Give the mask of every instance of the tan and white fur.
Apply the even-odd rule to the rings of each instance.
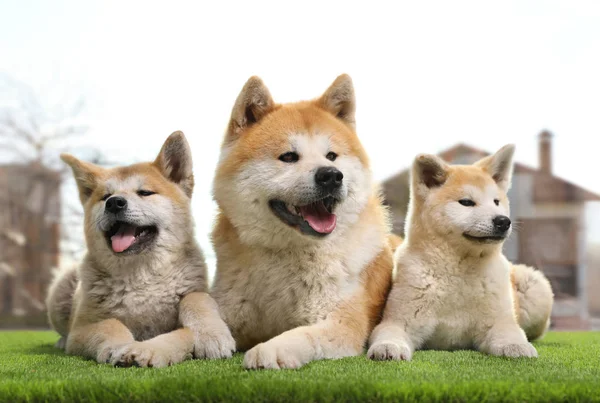
[[[548,327],[553,301],[553,294],[549,283],[542,273],[527,266],[511,264],[502,253],[502,243],[510,235],[509,204],[507,194],[512,178],[514,146],[509,145],[472,165],[450,165],[434,155],[419,155],[414,162],[411,174],[411,194],[405,240],[395,253],[395,278],[382,321],[371,334],[368,356],[376,360],[410,360],[416,349],[474,349],[493,355],[512,357],[537,357],[537,351],[529,341],[541,337]]]
[[[245,368],[297,368],[313,360],[361,355],[370,332],[378,321],[391,283],[392,259],[391,246],[388,242],[388,219],[371,176],[368,159],[356,135],[354,118],[355,104],[352,80],[343,74],[316,100],[283,105],[274,103],[268,90],[258,77],[249,79],[236,101],[223,145],[214,183],[214,197],[220,208],[212,237],[217,257],[217,271],[212,292],[240,350],[245,351],[244,364]],[[336,175],[337,186],[329,193],[322,190],[317,179],[323,170]],[[321,210],[323,219],[309,219],[312,204],[331,209],[327,213]]]
[[[121,366],[161,367],[177,363],[189,358],[229,358],[235,349],[235,343],[227,327],[220,317],[216,303],[207,293],[206,267],[203,255],[194,238],[190,202],[194,183],[190,148],[182,132],[175,132],[166,140],[155,162],[107,169],[81,161],[70,155],[61,155],[62,159],[73,169],[85,215],[84,221],[87,253],[78,269],[59,272],[50,286],[47,301],[50,324],[62,336],[57,346],[65,349],[68,354],[80,355],[105,363]]]

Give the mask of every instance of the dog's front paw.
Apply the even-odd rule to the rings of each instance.
[[[212,359],[231,358],[236,349],[236,343],[228,328],[226,327],[215,329],[192,330],[194,334],[194,357],[200,359]]]
[[[97,362],[102,364],[111,363],[113,358],[125,345],[123,344],[113,345],[115,344],[104,344],[99,347],[96,359]]]
[[[65,350],[66,348],[66,344],[67,338],[63,336],[55,343],[55,348],[62,349],[60,350]]]
[[[286,348],[274,341],[270,341],[268,342],[259,344],[245,353],[244,360],[244,367],[248,369],[295,369],[300,367],[306,363],[292,351],[292,348]]]
[[[523,357],[537,357],[538,354],[534,346],[530,343],[521,343],[519,344],[508,344],[504,345],[494,346],[490,349],[490,354],[494,355],[514,358]]]
[[[399,343],[391,342],[379,342],[372,345],[369,349],[367,355],[370,359],[375,360],[381,361],[388,360],[401,360],[410,361],[412,357],[412,352],[408,345],[403,342]]]
[[[170,346],[146,341],[144,342],[133,342],[124,346],[114,353],[110,361],[112,365],[122,367],[130,367],[130,366],[159,368],[169,366],[183,361],[192,357],[188,352],[180,351],[176,351]]]

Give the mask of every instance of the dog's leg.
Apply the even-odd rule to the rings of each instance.
[[[244,366],[249,369],[289,369],[298,368],[311,361],[326,358],[332,359],[358,355],[363,352],[362,341],[363,332],[357,335],[355,330],[349,324],[329,319],[315,325],[299,327],[288,331],[264,343],[259,344],[245,353]]]
[[[117,319],[107,319],[99,322],[82,324],[75,321],[67,339],[66,346],[66,351],[68,354],[79,355],[94,359],[100,363],[108,363],[117,350],[125,345],[134,341],[134,337],[128,328]]]
[[[227,326],[221,318],[216,302],[208,294],[196,292],[189,294],[182,298],[179,307],[179,321],[182,328],[173,331],[142,342],[135,342],[124,346],[115,353],[111,361],[114,365],[121,366],[162,367],[178,363],[192,357],[199,358],[230,358],[235,350],[235,342]]]
[[[186,328],[181,328],[171,332],[157,336],[151,339],[139,342],[137,341],[127,344],[119,349],[112,355],[111,364],[124,367],[134,366],[141,367],[153,367],[158,368],[173,365],[188,359],[192,357],[194,342],[192,332]]]
[[[378,325],[374,330],[370,338],[370,346],[367,353],[368,357],[373,360],[403,360],[410,361],[415,350],[420,346],[415,346],[405,329],[400,322],[389,320]]]
[[[221,317],[218,306],[212,297],[206,293],[194,292],[183,297],[179,306],[179,320],[181,325],[190,330],[193,336],[193,353],[195,358],[206,358],[210,359],[227,358],[231,357],[236,348],[235,342],[228,327]]]
[[[391,292],[387,303],[382,322],[375,328],[370,337],[369,342],[370,346],[367,355],[372,360],[403,360],[410,361],[415,350],[420,348],[433,334],[435,327],[435,319],[429,314],[424,306],[415,304],[414,300],[419,300],[414,294],[414,289],[405,288],[397,285]]]
[[[375,328],[370,337],[369,342],[370,346],[367,355],[372,360],[411,360],[415,350],[419,348],[430,338],[434,331],[436,323],[431,311],[428,293],[429,285],[416,282],[410,278],[405,278],[407,270],[403,268],[398,271],[398,277],[389,295],[384,312],[382,322]]]
[[[285,332],[264,343],[259,344],[246,352],[244,359],[244,367],[251,369],[273,369],[298,368],[311,361],[321,359],[334,359],[357,355],[361,354],[370,330],[369,317],[363,297],[359,298],[353,298],[332,313],[324,320],[313,325],[299,327]]]
[[[392,269],[392,260],[390,248],[386,246],[381,252],[362,273],[362,289],[352,296],[343,301],[339,306],[324,319],[312,325],[299,327],[283,333],[264,343],[258,344],[246,353],[244,359],[244,366],[251,369],[268,368],[297,368],[313,360],[324,359],[335,359],[362,354],[365,344],[370,333],[380,319],[382,310],[390,288]]]
[[[525,334],[522,328],[517,324],[515,319],[511,316],[506,316],[497,320],[490,329],[482,333],[482,340],[475,340],[480,351],[493,355],[511,357],[537,357],[537,352],[534,346],[528,342]]]

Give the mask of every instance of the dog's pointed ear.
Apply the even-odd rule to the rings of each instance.
[[[261,120],[266,114],[274,109],[275,104],[268,89],[260,78],[256,76],[252,76],[245,84],[242,90],[238,96],[233,107],[228,132],[228,139],[232,140],[236,138],[246,129]]]
[[[339,75],[333,83],[317,101],[320,106],[338,118],[354,128],[355,126],[355,96],[353,84],[351,77],[347,74]]]
[[[98,178],[102,175],[104,169],[96,165],[87,162],[81,161],[72,155],[70,154],[64,153],[59,156],[72,170],[78,189],[81,203],[85,204],[96,188],[99,182]]]
[[[425,195],[429,190],[443,185],[448,178],[449,170],[448,164],[440,158],[434,155],[426,154],[420,154],[415,158],[412,169],[413,184],[421,195]]]
[[[490,174],[499,187],[505,191],[509,190],[511,186],[513,169],[513,158],[515,150],[515,146],[512,144],[504,146],[494,154],[477,161],[474,165],[481,167],[485,171]]]
[[[193,168],[191,150],[184,134],[180,131],[176,131],[169,136],[163,145],[154,163],[155,166],[159,169],[163,176],[180,187],[190,199],[192,195],[194,186]]]

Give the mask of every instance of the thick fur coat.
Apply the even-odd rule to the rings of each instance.
[[[200,358],[230,357],[235,348],[235,343],[227,327],[220,317],[216,304],[207,293],[206,268],[203,255],[194,238],[190,203],[193,187],[192,160],[188,144],[182,132],[175,132],[168,138],[154,162],[110,169],[106,169],[81,161],[70,155],[62,155],[63,160],[73,169],[85,215],[85,230],[87,253],[78,269],[59,272],[50,286],[47,301],[50,323],[62,337],[57,345],[68,353],[86,356],[100,362],[123,366],[131,365],[160,367],[177,363],[193,356]]]
[[[296,368],[316,359],[344,357],[361,354],[369,334],[378,321],[391,283],[392,261],[392,246],[388,241],[388,219],[371,176],[367,156],[356,135],[354,91],[350,77],[343,75],[317,100],[280,105],[274,103],[269,92],[260,79],[253,77],[247,82],[235,103],[223,145],[214,183],[214,197],[220,209],[212,237],[217,257],[217,272],[212,292],[240,350],[247,350],[243,364],[248,368]]]
[[[512,357],[536,357],[538,352],[529,341],[541,337],[548,327],[554,297],[549,282],[541,272],[523,265],[513,265],[502,255],[502,244],[511,232],[507,192],[511,183],[514,147],[506,146],[493,155],[485,158],[471,166],[449,165],[434,155],[419,155],[412,166],[411,195],[405,240],[395,253],[395,281],[386,306],[382,323],[371,334],[368,355],[375,360],[410,360],[416,349],[476,349],[488,354]]]

